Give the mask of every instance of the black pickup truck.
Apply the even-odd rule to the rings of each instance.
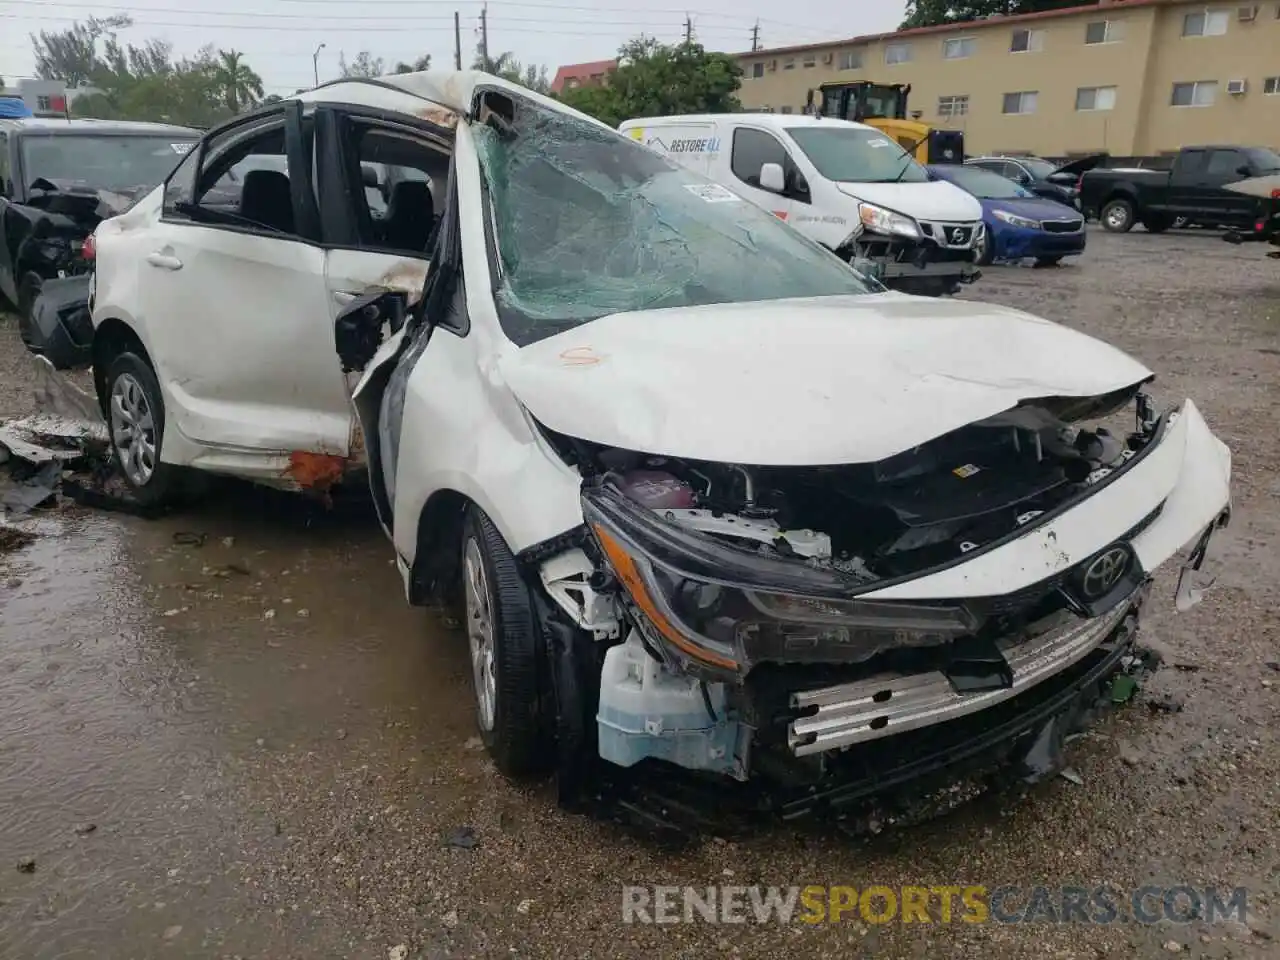
[[[1124,233],[1140,222],[1152,233],[1166,230],[1179,220],[1189,226],[1225,227],[1253,231],[1261,217],[1265,223],[1272,213],[1272,201],[1225,190],[1227,184],[1280,171],[1280,154],[1267,147],[1217,146],[1184,147],[1174,159],[1171,170],[1106,168],[1089,170],[1082,178],[1080,200],[1085,217],[1098,218],[1106,230]]]

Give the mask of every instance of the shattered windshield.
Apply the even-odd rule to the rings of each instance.
[[[816,125],[789,127],[787,131],[813,165],[824,178],[838,182],[895,182],[920,183],[929,180],[927,172],[897,143],[875,128],[846,126]]]
[[[732,192],[680,168],[651,149],[585,120],[518,100],[512,134],[501,134],[489,125],[475,128],[491,213],[497,257],[496,296],[506,334],[521,346],[608,314],[664,308],[871,292],[872,287],[839,259]]]
[[[60,134],[56,136],[27,136],[22,139],[25,179],[28,184],[40,178],[90,189],[129,192],[152,187],[162,182],[191,147],[195,139],[178,134],[161,136],[81,135]]]

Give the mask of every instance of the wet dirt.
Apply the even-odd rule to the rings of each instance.
[[[1058,777],[1011,798],[971,804],[928,824],[855,841],[825,831],[782,828],[673,855],[557,807],[550,785],[513,785],[496,774],[476,740],[464,637],[437,612],[408,608],[388,549],[366,505],[340,498],[331,511],[297,497],[224,483],[196,507],[155,521],[65,506],[15,523],[35,538],[0,554],[0,958],[301,957],[428,957],[701,957],[1090,957],[1153,956],[1262,957],[1280,954],[1280,792],[1280,668],[1279,585],[1280,272],[1258,252],[1194,234],[1092,234],[1081,262],[1055,269],[991,268],[965,296],[1020,307],[1108,339],[1157,371],[1156,398],[1169,403],[1190,395],[1234,453],[1235,507],[1220,584],[1190,614],[1173,614],[1173,571],[1160,575],[1144,627],[1175,664],[1150,679],[1139,700],[1071,746],[1079,784]],[[838,924],[623,924],[622,884],[1093,885],[1104,882],[1123,888],[1144,884],[1249,887],[1248,925],[864,923],[853,912]],[[10,318],[0,320],[0,418],[30,411],[29,367]]]

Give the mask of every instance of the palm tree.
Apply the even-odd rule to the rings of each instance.
[[[214,68],[212,78],[214,87],[225,101],[232,113],[238,113],[241,107],[254,105],[263,95],[262,79],[242,60],[243,54],[234,50],[226,51],[218,50],[219,58]]]

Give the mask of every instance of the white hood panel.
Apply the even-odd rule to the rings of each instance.
[[[610,315],[506,355],[500,373],[535,418],[557,432],[598,443],[649,453],[712,461],[779,466],[828,465],[877,461],[1032,398],[1096,396],[1129,387],[1152,376],[1146,368],[1117,349],[1078,332],[1014,310],[986,304],[888,293],[646,311]]]
[[[919,220],[938,221],[979,221],[983,216],[981,204],[977,199],[949,182],[939,180],[922,183],[842,183],[835,184],[841,192],[851,197],[884,207]]]

